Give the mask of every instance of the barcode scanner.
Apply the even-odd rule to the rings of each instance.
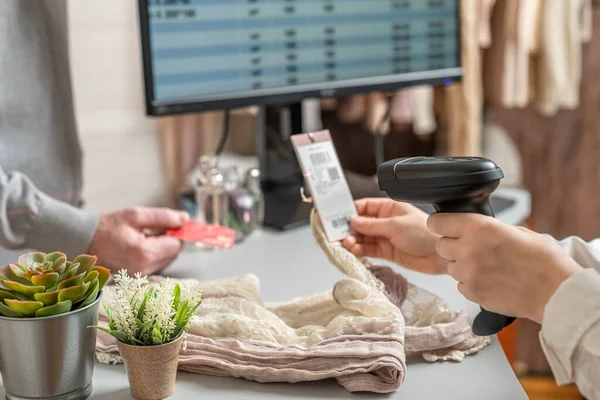
[[[431,204],[437,212],[446,213],[477,213],[494,217],[489,198],[504,176],[502,170],[493,162],[485,158],[467,157],[414,157],[390,160],[380,165],[378,169],[379,188],[394,200],[419,204]],[[481,308],[481,312],[474,319],[472,328],[474,333],[479,336],[494,335],[513,322],[515,318],[491,312]]]

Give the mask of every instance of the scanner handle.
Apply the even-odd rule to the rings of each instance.
[[[493,217],[495,216],[488,197],[482,201],[478,201],[473,199],[464,199],[460,201],[451,201],[437,204],[433,204],[435,211],[441,213],[475,213]]]
[[[472,326],[474,334],[481,336],[487,336],[495,334],[499,332],[505,327],[515,321],[515,317],[510,317],[492,312],[481,307],[481,312],[475,318]],[[444,213],[476,213],[494,217],[494,213],[490,203],[489,196],[482,201],[473,201],[473,199],[468,199],[460,201],[446,202],[432,205],[437,212]]]

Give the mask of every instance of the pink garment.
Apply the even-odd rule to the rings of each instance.
[[[187,345],[179,359],[180,370],[217,376],[229,376],[264,382],[301,382],[335,378],[346,390],[385,393],[396,391],[405,379],[407,355],[420,354],[428,362],[448,360],[459,361],[489,344],[491,339],[473,336],[466,312],[455,313],[442,299],[411,284],[388,267],[377,267],[355,257],[338,243],[327,242],[318,215],[314,211],[311,220],[316,239],[333,264],[349,277],[336,283],[332,290],[280,303],[264,303],[260,300],[258,279],[251,274],[218,281],[200,283],[193,280],[180,280],[181,284],[203,288],[204,299],[186,337]],[[99,362],[110,364],[122,362],[114,338],[99,331],[96,352]],[[107,286],[102,302],[109,305],[115,289]],[[107,326],[107,315],[101,310],[99,325]]]

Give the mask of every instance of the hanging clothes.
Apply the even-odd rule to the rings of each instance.
[[[538,66],[538,76],[536,98],[536,106],[542,114],[550,116],[555,114],[560,108],[573,109],[579,107],[579,102],[582,68],[582,44],[591,39],[591,0],[550,1],[545,0],[541,9],[542,17],[540,51]]]
[[[484,80],[485,100],[490,104],[510,108],[517,107],[522,108],[527,106],[531,97],[530,72],[530,62],[531,54],[537,46],[539,33],[538,28],[539,24],[541,1],[537,0],[524,1],[516,0],[498,0],[491,16],[492,44],[484,53]]]
[[[479,43],[481,48],[484,49],[489,48],[492,42],[491,23],[491,19],[492,11],[497,0],[481,0],[481,8],[479,14]]]
[[[395,93],[393,97],[392,102],[390,113],[390,118],[392,123],[402,125],[409,125],[413,123],[413,113],[411,105],[411,99],[410,92],[405,89],[401,89]]]
[[[460,4],[461,48],[461,56],[463,68],[463,79],[461,83],[446,87],[445,99],[446,103],[446,118],[448,126],[449,155],[468,155],[475,156],[481,154],[481,138],[483,101],[482,64],[480,44],[480,24],[482,7],[483,3],[479,0],[461,0]]]
[[[434,87],[426,85],[421,85],[408,89],[410,100],[410,106],[412,111],[413,121],[413,131],[417,136],[426,137],[434,133],[437,128],[436,118],[434,112]]]

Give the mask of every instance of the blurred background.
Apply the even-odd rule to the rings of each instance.
[[[461,82],[434,87],[421,85],[391,93],[375,92],[340,98],[304,101],[304,130],[330,129],[345,173],[371,183],[376,172],[375,137],[380,134],[386,158],[426,155],[481,155],[493,159],[506,173],[503,185],[522,188],[531,194],[531,215],[525,223],[529,228],[560,238],[574,234],[588,240],[599,236],[600,214],[596,199],[600,196],[600,112],[600,10],[592,0],[462,0],[461,5],[461,59],[465,75]],[[86,208],[97,211],[115,210],[132,204],[182,206],[181,199],[195,179],[199,157],[214,152],[225,128],[228,132],[221,162],[248,168],[259,167],[260,141],[256,141],[262,117],[267,127],[278,125],[285,110],[275,107],[266,111],[254,106],[232,109],[225,118],[223,110],[155,118],[146,116],[138,8],[137,1],[105,0],[101,1],[70,1],[70,40],[73,81],[79,130],[85,155],[85,190]],[[580,398],[574,387],[556,389],[538,341],[539,326],[522,320],[500,335],[507,356],[531,398]]]

